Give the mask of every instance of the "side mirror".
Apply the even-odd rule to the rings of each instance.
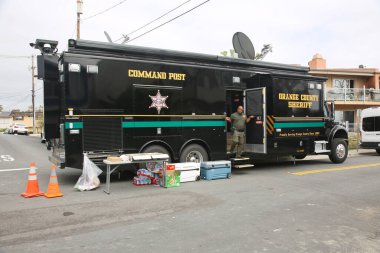
[[[334,119],[335,119],[335,103],[333,100],[331,103],[331,118]]]

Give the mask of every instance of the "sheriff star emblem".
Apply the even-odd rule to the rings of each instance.
[[[166,104],[165,102],[168,97],[169,96],[163,96],[161,95],[159,89],[156,95],[157,96],[153,96],[149,95],[152,101],[152,104],[148,107],[151,108],[156,108],[158,112],[159,115],[161,110],[163,108],[169,108]]]

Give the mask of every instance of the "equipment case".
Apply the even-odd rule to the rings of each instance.
[[[231,176],[231,162],[229,161],[210,161],[206,162],[202,162],[201,165],[201,178],[207,180],[219,179],[230,178]]]

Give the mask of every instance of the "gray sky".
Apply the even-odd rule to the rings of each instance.
[[[232,35],[238,31],[246,33],[251,39],[257,51],[266,43],[272,44],[273,52],[266,57],[265,61],[306,65],[315,53],[321,53],[327,60],[328,67],[356,67],[361,64],[367,67],[380,68],[380,0],[320,0],[316,1],[294,0],[212,0],[203,6],[156,30],[131,42],[129,44],[153,47],[213,54],[232,48]],[[76,0],[0,0],[0,104],[7,110],[15,108],[26,109],[31,103],[31,83],[30,58],[7,58],[2,55],[29,56],[38,52],[29,47],[29,42],[34,42],[36,38],[58,40],[59,51],[66,50],[68,38],[75,38],[76,12]],[[81,39],[107,41],[102,31],[107,31],[114,40],[138,28],[184,2],[186,0],[127,0],[111,10],[92,18],[83,21],[81,27]],[[84,0],[82,19],[102,11],[122,1],[118,0],[101,1],[97,0]],[[203,2],[203,0],[191,0],[179,9],[142,30],[131,35],[132,39],[142,33],[166,21]],[[42,104],[42,82],[37,80],[37,104]]]

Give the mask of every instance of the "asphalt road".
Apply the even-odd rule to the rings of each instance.
[[[49,180],[50,166],[47,157],[49,153],[37,137],[0,135],[0,252],[191,252],[380,252],[380,157],[373,152],[351,156],[344,164],[334,165],[324,156],[297,162],[276,162],[249,169],[235,170],[230,180],[203,181],[183,184],[179,188],[165,189],[153,186],[135,187],[130,181],[112,177],[111,195],[104,194],[104,176],[100,177],[102,182],[101,188],[90,192],[76,192],[73,187],[82,171],[69,168],[58,171],[58,178],[64,197],[53,199],[39,198],[25,199],[18,195],[25,190],[28,171],[22,169],[28,167],[29,162],[36,161],[40,190],[45,191]]]

